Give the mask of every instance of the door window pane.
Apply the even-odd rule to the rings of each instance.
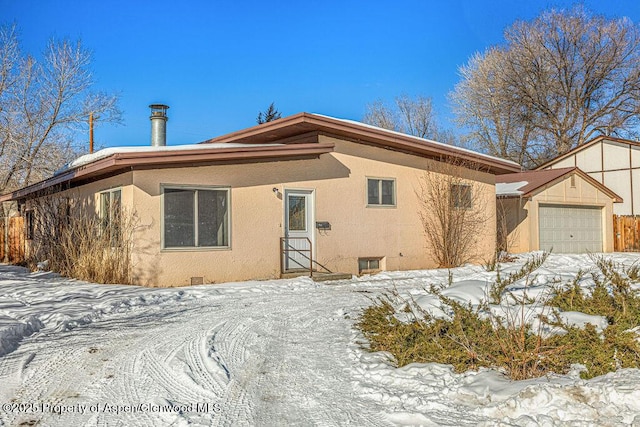
[[[194,190],[170,189],[165,189],[164,194],[164,243],[165,247],[191,247],[195,246],[194,208]]]
[[[306,231],[306,199],[304,196],[300,196],[290,195],[288,198],[288,229],[291,231]]]

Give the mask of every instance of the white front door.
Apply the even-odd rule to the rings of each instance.
[[[312,263],[313,253],[314,229],[313,225],[314,215],[314,194],[312,190],[285,190],[285,240],[284,244],[285,256],[285,266],[286,270],[309,269]]]

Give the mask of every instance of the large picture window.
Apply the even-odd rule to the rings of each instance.
[[[371,206],[395,206],[396,202],[395,191],[395,179],[389,179],[367,178],[367,204]]]
[[[202,189],[164,188],[164,215],[163,219],[164,233],[164,248],[222,247],[229,247],[229,189]]]

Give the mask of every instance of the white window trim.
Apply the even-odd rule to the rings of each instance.
[[[102,195],[105,194],[109,194],[110,200],[110,204],[112,200],[112,194],[116,192],[120,192],[121,207],[122,205],[122,187],[115,187],[113,188],[101,191],[98,194],[99,198],[98,202],[99,210],[99,215],[100,219],[104,219],[105,213],[104,211],[103,213],[102,202]]]
[[[195,185],[173,184],[160,184],[161,196],[161,215],[160,219],[161,223],[161,252],[180,252],[209,251],[232,250],[232,221],[231,208],[232,204],[231,195],[231,186],[207,186]],[[227,212],[228,217],[227,221],[228,227],[228,244],[225,246],[201,246],[179,247],[165,247],[165,226],[164,197],[166,189],[189,190],[225,190],[227,193],[227,203],[228,207]],[[194,230],[197,236],[198,230],[198,221],[194,221]],[[197,197],[194,203],[194,218],[197,211]]]
[[[397,208],[397,184],[395,178],[385,177],[366,176],[365,184],[365,204],[367,208]],[[370,204],[368,194],[369,180],[376,180],[380,181],[379,188],[380,202],[382,198],[382,181],[393,181],[393,204]]]

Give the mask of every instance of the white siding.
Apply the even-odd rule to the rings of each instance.
[[[551,169],[557,169],[569,167],[574,167],[575,165],[575,157],[573,156],[566,157],[568,158],[563,159],[552,165]]]
[[[623,203],[618,203],[614,204],[614,214],[619,215],[631,215],[631,198],[630,177],[629,170],[604,172],[604,185],[621,197],[623,199]]]
[[[603,175],[602,172],[592,172],[587,174],[593,178],[597,181],[601,183],[602,183],[603,178],[602,180]]]
[[[575,153],[576,159],[576,166],[585,172],[593,172],[602,170],[601,149],[602,151],[601,143],[597,143]]]
[[[640,168],[640,147],[636,146],[632,146],[631,151],[632,163],[632,167],[635,168]]]
[[[625,144],[614,142],[609,142],[604,145],[603,149],[604,161],[604,170],[628,169],[630,167],[629,156],[629,148],[627,144]]]

